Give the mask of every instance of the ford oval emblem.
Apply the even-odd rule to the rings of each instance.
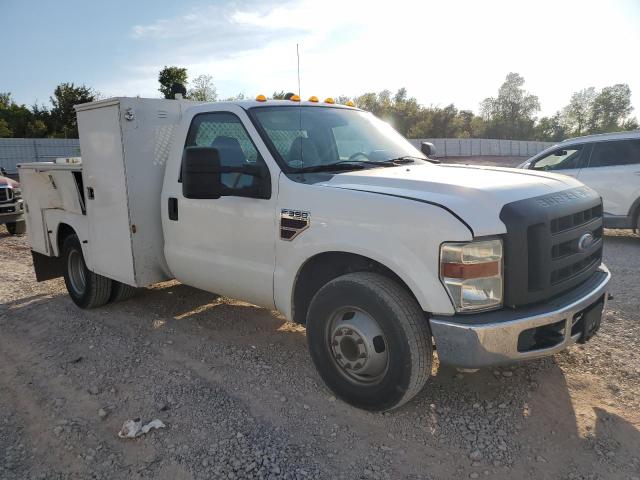
[[[578,250],[579,252],[583,252],[587,250],[595,241],[595,238],[592,233],[586,233],[580,237],[578,241]]]

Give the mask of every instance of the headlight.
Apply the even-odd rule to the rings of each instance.
[[[469,312],[496,308],[502,306],[503,292],[503,274],[502,261],[503,255],[502,240],[495,240],[477,241],[465,243],[445,243],[441,245],[440,264],[440,277],[452,300],[457,312]]]
[[[14,188],[12,189],[14,198],[18,199],[22,197],[22,195],[21,188]]]

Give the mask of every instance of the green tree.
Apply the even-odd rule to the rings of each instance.
[[[560,141],[570,136],[567,132],[567,128],[563,116],[559,111],[556,114],[550,117],[544,117],[540,119],[535,128],[535,139],[543,141],[553,141],[555,142]]]
[[[28,122],[25,128],[25,137],[30,138],[42,138],[46,136],[48,130],[48,126],[41,119],[34,118]]]
[[[0,138],[5,138],[12,137],[12,132],[10,128],[9,127],[8,123],[5,119],[1,118],[0,119]]]
[[[623,122],[621,126],[621,130],[626,131],[631,131],[640,129],[640,124],[636,118],[629,118]]]
[[[188,77],[186,68],[171,66],[166,66],[159,72],[158,79],[160,84],[159,91],[168,99],[173,98],[171,91],[172,84],[180,84],[186,87]]]
[[[52,107],[50,114],[53,131],[54,136],[66,138],[78,138],[77,120],[74,106],[79,104],[91,102],[97,99],[98,95],[95,91],[84,85],[77,86],[73,83],[62,83],[55,88],[53,97],[50,97]]]
[[[420,120],[419,115],[422,109],[414,97],[408,97],[407,92],[405,88],[400,88],[394,95],[388,90],[384,90],[378,93],[370,92],[358,96],[353,100],[356,106],[370,112],[388,122],[397,130],[405,136],[414,124]],[[341,103],[347,97],[339,99]]]
[[[627,84],[617,84],[612,86],[603,88],[593,100],[590,118],[588,122],[590,133],[600,133],[617,131],[622,129],[629,116],[633,109],[631,105],[631,90]]]
[[[225,101],[236,101],[245,100],[246,98],[245,94],[244,92],[240,92],[234,96],[229,97],[224,100]]]
[[[188,95],[191,100],[209,102],[213,102],[217,100],[217,90],[213,82],[213,77],[210,75],[204,74],[195,78],[192,82],[192,88],[189,89]]]
[[[272,99],[277,100],[284,100],[287,93],[283,90],[279,91],[274,91],[271,97]]]
[[[508,139],[527,139],[532,137],[536,118],[535,114],[541,109],[538,97],[527,92],[523,87],[525,81],[523,77],[513,72],[507,75],[505,81],[501,86],[496,97],[488,97],[481,104],[481,111],[487,123],[486,132],[495,138]]]
[[[24,105],[17,104],[11,97],[11,93],[0,93],[0,120],[4,126],[3,131],[3,135],[0,136],[25,137],[44,136],[47,130],[47,126],[36,118],[32,112]]]
[[[586,133],[588,123],[592,113],[594,101],[597,95],[594,86],[581,90],[572,94],[569,104],[563,110],[562,115],[565,128],[572,136],[580,136]]]

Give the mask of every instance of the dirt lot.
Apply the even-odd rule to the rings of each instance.
[[[336,399],[323,386],[312,365],[306,348],[304,328],[285,322],[275,313],[170,282],[146,290],[132,300],[91,311],[78,310],[66,295],[63,280],[35,283],[27,239],[0,232],[0,479],[108,479],[309,478],[440,479],[459,478],[640,479],[640,281],[640,239],[628,231],[606,233],[605,260],[613,272],[612,301],[600,334],[585,346],[577,346],[555,357],[510,368],[463,373],[436,365],[425,391],[404,407],[388,414],[372,414],[354,409]],[[124,420],[137,417],[162,420],[168,427],[134,440],[120,440],[116,435]]]

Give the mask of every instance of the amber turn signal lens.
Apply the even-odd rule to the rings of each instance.
[[[496,261],[495,262],[477,263],[473,264],[453,263],[442,263],[441,267],[442,271],[441,273],[443,277],[461,279],[472,279],[496,276],[500,273],[500,262]]]
[[[326,98],[324,102],[330,104],[334,104],[335,102],[335,100],[333,98],[329,97],[327,98]]]
[[[350,107],[354,107],[355,105],[353,101],[350,100],[346,102],[345,105]]]
[[[312,96],[307,100],[310,102],[319,102],[318,97],[314,96]]]
[[[258,95],[257,95],[255,100],[259,102],[266,102],[267,100],[265,96],[266,95],[260,94]]]
[[[300,101],[300,97],[297,95],[293,95],[290,97],[290,101],[298,102]]]

